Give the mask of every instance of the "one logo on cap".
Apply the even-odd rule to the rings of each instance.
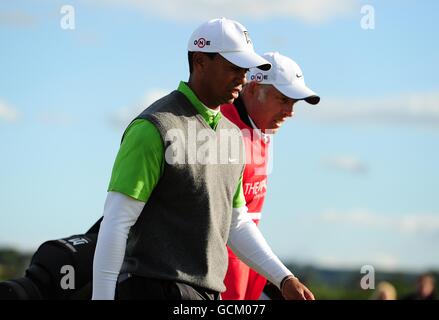
[[[196,45],[200,48],[202,48],[206,46],[206,45],[210,45],[210,41],[208,41],[204,38],[200,38],[196,40],[194,40],[194,45]]]
[[[258,73],[250,76],[251,80],[256,80],[254,81],[260,82],[264,80],[267,80],[268,78],[268,76],[266,75],[261,74],[263,73]]]
[[[302,74],[298,75],[300,74],[296,74],[296,75],[297,78],[301,78],[303,75]]]
[[[247,44],[251,43],[251,39],[250,39],[248,31],[243,31],[244,35],[246,39]]]

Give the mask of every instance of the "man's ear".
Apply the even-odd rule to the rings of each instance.
[[[256,81],[252,80],[253,81],[249,81],[246,85],[248,92],[251,96],[254,96],[257,92],[258,88],[256,87],[258,87],[258,83]]]
[[[197,71],[201,71],[205,68],[206,62],[205,60],[206,56],[200,52],[195,52],[194,51],[192,60],[193,68],[193,69]]]

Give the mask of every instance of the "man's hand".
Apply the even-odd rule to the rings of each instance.
[[[281,290],[283,297],[287,300],[315,300],[314,296],[310,290],[295,277],[290,277],[283,281],[282,285]]]

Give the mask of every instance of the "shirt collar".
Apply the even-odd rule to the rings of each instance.
[[[236,108],[238,111],[240,117],[243,122],[250,127],[252,127],[258,136],[259,137],[265,142],[263,143],[268,143],[270,140],[270,135],[263,132],[257,126],[251,118],[248,113],[246,109],[242,98],[240,96],[235,100],[234,104]]]
[[[186,97],[200,114],[203,118],[208,124],[209,126],[215,130],[219,121],[221,118],[221,112],[218,110],[213,110],[204,105],[199,99],[193,91],[186,82],[180,81],[179,85],[177,90],[185,95]]]
[[[255,129],[254,132],[265,142],[263,143],[268,143],[270,140],[270,135],[265,133],[256,126],[256,125],[249,115],[248,114],[248,118],[250,122],[253,129]]]

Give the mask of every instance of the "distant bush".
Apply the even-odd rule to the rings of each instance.
[[[32,255],[19,252],[13,249],[7,248],[2,248],[0,251],[0,281],[7,280],[23,276],[26,269],[30,261]]]
[[[374,293],[374,289],[369,289],[363,290],[360,285],[363,274],[360,273],[360,269],[356,270],[335,270],[319,268],[312,266],[303,266],[291,263],[286,264],[313,293],[318,300],[366,300],[371,299]],[[375,270],[375,285],[382,281],[388,281],[395,287],[397,294],[397,299],[402,299],[415,290],[416,286],[416,280],[420,273],[413,273],[396,271],[394,272]],[[436,271],[431,273],[439,280],[439,276]]]

